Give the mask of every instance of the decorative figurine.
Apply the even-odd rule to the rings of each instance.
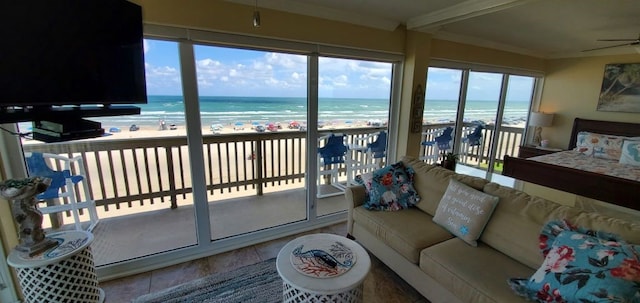
[[[42,226],[43,217],[41,212],[36,207],[38,201],[35,197],[46,190],[51,183],[51,179],[39,177],[32,177],[27,179],[19,180],[12,179],[0,182],[0,196],[8,200],[12,200],[12,212],[15,220],[19,227],[19,243],[15,250],[28,253],[30,257],[57,245],[57,241],[46,238]]]

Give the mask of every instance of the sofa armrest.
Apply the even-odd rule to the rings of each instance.
[[[364,186],[348,186],[345,190],[345,198],[347,203],[348,211],[348,222],[347,231],[349,235],[353,235],[353,212],[354,208],[358,207],[364,204],[366,198],[366,194]]]
[[[364,186],[348,186],[345,190],[345,195],[348,205],[349,208],[352,209],[364,204],[366,198],[366,194]]]

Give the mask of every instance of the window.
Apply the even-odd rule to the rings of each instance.
[[[440,156],[432,153],[452,152],[460,155],[460,169],[468,173],[501,180],[492,173],[500,173],[502,169],[502,158],[506,155],[517,155],[518,149],[522,143],[528,114],[530,110],[537,77],[525,75],[515,75],[486,67],[478,68],[448,67],[443,63],[445,67],[437,66],[429,67],[427,74],[426,95],[424,117],[423,145],[421,155],[426,161],[437,162]],[[448,127],[454,128],[454,133],[448,146],[437,149],[429,142],[434,142],[440,131]]]

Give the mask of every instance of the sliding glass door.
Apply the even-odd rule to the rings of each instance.
[[[305,200],[304,180],[305,164],[304,160],[307,113],[307,56],[277,52],[202,45],[194,45],[198,84],[200,119],[202,127],[206,185],[212,240],[231,237],[307,219],[307,204]]]
[[[516,156],[523,138],[527,116],[530,109],[537,78],[530,76],[514,75],[498,71],[465,68],[430,67],[428,70],[423,133],[423,143],[421,147],[421,155],[426,161],[437,162],[437,158],[432,153],[435,139],[447,126],[454,129],[450,144],[440,149],[440,153],[451,152],[458,154],[460,158],[457,170],[467,173],[490,178],[498,178],[493,173],[502,173],[502,160],[505,155]]]
[[[391,84],[393,64],[385,62],[325,57],[319,57],[317,133],[318,131],[317,154],[310,156],[318,165],[316,202],[318,215],[322,216],[347,211],[347,205],[343,194],[345,187],[354,183],[355,176],[371,171],[386,164],[387,135],[391,101]],[[370,147],[375,145],[378,149],[373,151]]]

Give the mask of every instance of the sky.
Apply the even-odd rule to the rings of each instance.
[[[194,49],[196,64],[199,94],[205,96],[252,96],[275,97],[305,97],[307,93],[307,56],[300,55],[197,45]],[[319,60],[319,96],[326,98],[366,98],[389,99],[390,95],[392,64],[388,63],[330,58],[324,57]],[[181,95],[181,85],[177,43],[153,40],[145,40],[145,59],[148,95]]]
[[[307,56],[282,53],[197,45],[194,48],[199,94],[203,96],[252,96],[275,97],[305,97],[307,78]],[[321,57],[319,63],[319,97],[324,98],[363,98],[390,99],[392,64],[378,62]],[[180,68],[178,54],[178,44],[174,42],[145,39],[145,59],[148,95],[181,95]],[[430,68],[426,88],[426,100],[457,100],[460,82],[460,71],[447,69]],[[467,95],[469,100],[497,100],[500,92],[501,74],[471,72]],[[529,101],[531,97],[533,78],[511,76],[507,100]]]

